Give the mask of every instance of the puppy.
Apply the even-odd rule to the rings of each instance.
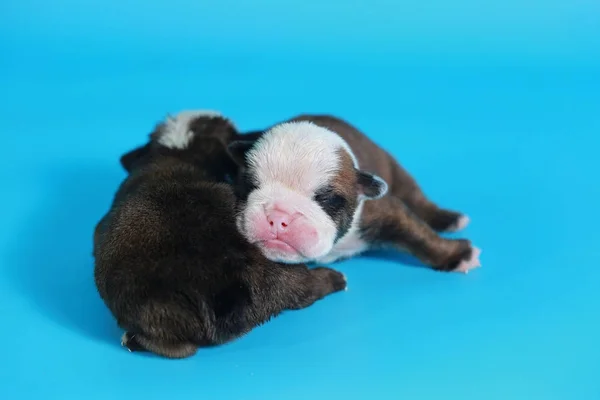
[[[327,263],[356,255],[369,249],[390,248],[409,251],[427,265],[442,271],[467,271],[478,266],[480,250],[464,239],[451,240],[440,237],[437,232],[456,231],[465,227],[469,221],[468,217],[457,212],[443,209],[428,200],[413,178],[391,156],[353,126],[335,117],[315,115],[303,115],[270,128],[262,136],[254,132],[255,141],[236,140],[228,146],[232,157],[242,166],[236,186],[239,201],[238,230],[252,243],[256,243],[270,260],[286,263],[320,262]]]
[[[234,216],[235,198],[231,186],[222,182],[235,164],[229,159],[225,144],[234,129],[229,121],[217,115],[198,112],[186,112],[169,119],[157,126],[146,145],[122,156],[122,166],[130,173],[117,192],[112,207],[96,228],[94,244],[95,268],[95,281],[99,294],[125,332],[121,343],[131,350],[149,351],[165,357],[180,358],[193,355],[199,347],[218,345],[237,338],[285,310],[301,309],[334,292],[346,289],[345,276],[329,268],[308,269],[305,265],[282,266],[265,258],[257,247],[249,243],[236,229]]]

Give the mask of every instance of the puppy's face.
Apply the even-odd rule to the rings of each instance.
[[[229,149],[235,159],[244,164],[236,189],[240,207],[237,219],[238,230],[251,242],[258,245],[266,257],[277,262],[293,263],[308,262],[324,256],[330,252],[336,242],[348,232],[357,216],[362,200],[382,197],[387,192],[387,185],[381,178],[359,170],[354,155],[346,143],[337,134],[309,122],[293,122],[275,126],[254,143],[233,142]]]

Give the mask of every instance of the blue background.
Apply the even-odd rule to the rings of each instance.
[[[0,397],[4,399],[276,399],[600,399],[600,333],[599,209],[600,199],[600,3],[596,0],[512,0],[480,2],[472,0],[268,1],[118,0],[2,0],[0,7],[0,133],[3,145],[0,170],[2,222],[0,226]],[[433,273],[404,258],[371,255],[338,264],[349,278],[349,291],[330,297],[301,312],[289,312],[229,346],[201,351],[192,359],[172,361],[124,351],[119,345],[120,332],[94,290],[91,251],[93,225],[104,214],[123,175],[117,157],[144,141],[155,122],[167,113],[189,108],[216,108],[233,118],[242,129],[257,129],[300,112],[328,112],[349,119],[398,157],[437,203],[469,213],[473,222],[463,234],[483,249],[483,267],[468,275]]]

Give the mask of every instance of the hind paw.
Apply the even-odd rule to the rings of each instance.
[[[471,247],[471,251],[469,256],[462,259],[458,264],[454,271],[458,272],[462,272],[466,274],[471,270],[480,267],[481,263],[479,258],[481,253],[480,249],[476,247]]]
[[[445,230],[448,232],[455,232],[463,230],[470,222],[470,218],[466,215],[460,215],[460,217]]]
[[[456,241],[458,244],[458,249],[453,255],[442,264],[433,266],[436,270],[450,272],[460,272],[467,273],[471,270],[481,266],[479,258],[482,251],[479,248],[472,246],[468,240],[459,239]]]

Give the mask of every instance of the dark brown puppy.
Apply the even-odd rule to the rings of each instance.
[[[191,112],[180,114],[157,127],[148,144],[125,155],[121,161],[130,174],[118,190],[111,209],[97,226],[94,239],[95,281],[100,295],[125,332],[122,343],[131,350],[147,350],[166,357],[179,358],[193,355],[198,347],[222,344],[244,334],[285,310],[304,308],[327,295],[346,288],[345,276],[328,268],[309,269],[305,266],[281,266],[267,259],[236,230],[234,217],[235,197],[229,185],[222,183],[232,167],[226,151],[225,142],[234,129],[227,120],[215,115]]]
[[[407,250],[435,269],[446,271],[466,271],[479,265],[480,250],[464,239],[450,240],[440,237],[435,231],[450,231],[462,229],[470,221],[465,215],[438,207],[425,196],[415,181],[392,156],[347,122],[331,116],[303,115],[274,126],[263,133],[253,132],[250,137],[255,141],[236,141],[230,145],[230,151],[239,164],[244,166],[237,187],[241,210],[237,223],[242,234],[252,243],[257,243],[268,259],[290,263],[315,261],[326,263],[358,254],[366,250],[385,247]]]

